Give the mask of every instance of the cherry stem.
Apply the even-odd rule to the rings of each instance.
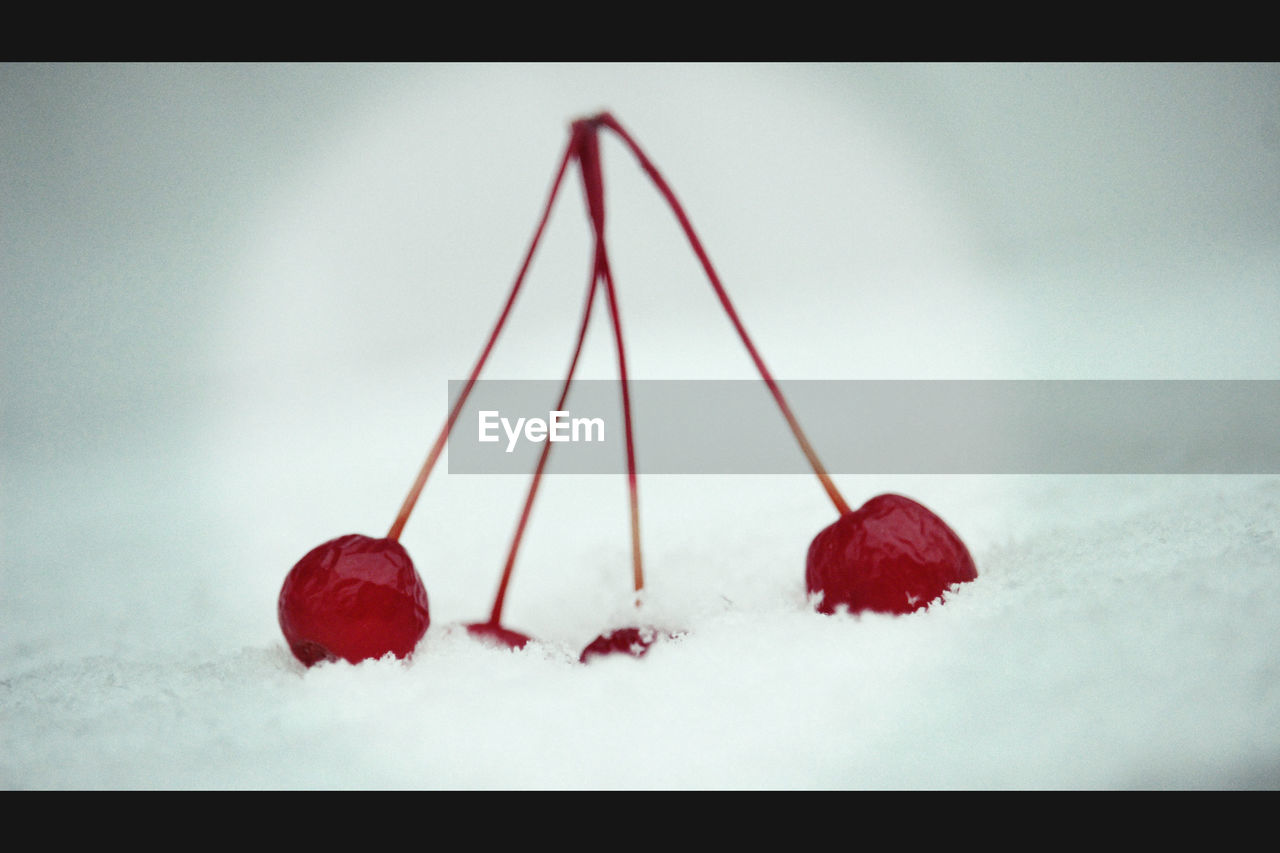
[[[506,321],[524,281],[536,250],[551,214],[553,205],[570,162],[578,149],[578,138],[576,129],[567,146],[530,245],[504,306],[486,344],[473,369],[466,384],[451,410],[443,427],[429,453],[400,509],[398,514],[386,537],[397,541],[447,441],[449,435]]]
[[[546,441],[543,446],[509,550],[489,621],[495,625],[499,624],[507,590],[514,567],[517,555],[547,461],[554,442]],[[586,296],[576,344],[555,410],[559,411],[564,409],[586,336],[598,283],[598,269],[593,269]]]
[[[603,182],[599,159],[596,123],[590,119],[573,123],[570,157],[578,160],[583,180],[583,186],[594,235],[593,266],[575,347],[556,407],[558,411],[564,408],[582,351],[599,282],[603,278],[608,293],[611,319],[619,351],[620,380],[626,426],[634,583],[637,591],[643,588],[642,556],[640,548],[637,491],[630,412],[630,404],[621,326],[603,232],[604,210]],[[499,625],[507,591],[518,553],[552,446],[552,442],[545,442],[541,451],[509,549],[488,624]]]
[[[610,313],[617,343],[621,393],[624,418],[627,459],[634,590],[638,593],[644,588],[643,564],[640,539],[637,478],[628,380],[621,324],[615,288],[608,260],[607,251],[602,239],[599,249],[600,259],[599,264],[605,281]]]
[[[598,127],[605,126],[622,138],[668,203],[690,243],[722,305],[817,476],[839,513],[844,516],[852,511],[825,470],[747,332],[683,208],[665,179],[631,136],[608,111],[573,123],[571,134],[532,239],[508,297],[484,347],[386,537],[397,541],[509,316],[539,245],[570,162],[576,158],[581,170],[584,191],[594,233],[594,264],[577,342],[557,408],[563,408],[582,349],[598,282],[604,280],[618,352],[619,374],[626,433],[634,586],[637,593],[643,589],[643,571],[639,529],[638,494],[629,390],[621,322],[604,233],[604,196],[598,144]],[[490,620],[497,625],[514,563],[551,447],[549,442],[543,448],[510,549]]]
[[[610,113],[604,112],[589,120],[593,125],[608,127],[628,146],[673,211],[689,241],[721,303],[820,482],[840,515],[850,514],[851,509],[825,469],[748,334],[683,208],[665,179],[631,136]]]
[[[612,326],[614,331],[618,355],[619,379],[624,419],[627,459],[634,590],[639,593],[644,587],[643,566],[639,526],[638,491],[628,377],[624,341],[616,292],[609,263],[604,229],[605,225],[604,187],[597,133],[601,116],[596,118],[576,121],[573,126],[582,135],[578,156],[587,203],[595,234],[596,274],[604,278]]]

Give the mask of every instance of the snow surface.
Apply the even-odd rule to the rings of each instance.
[[[592,636],[633,620],[625,484],[608,476],[547,479],[508,598],[504,622],[539,639],[519,653],[479,646],[456,627],[486,616],[527,479],[435,474],[403,536],[429,591],[434,622],[412,659],[302,667],[285,648],[274,601],[287,568],[315,544],[347,532],[384,532],[445,414],[446,383],[470,368],[524,250],[571,118],[607,105],[648,150],[680,195],[771,368],[782,378],[1277,378],[1280,364],[1280,73],[1275,65],[1117,66],[4,66],[0,71],[4,183],[0,552],[0,786],[15,788],[1278,788],[1280,776],[1280,476],[836,476],[852,504],[894,490],[930,505],[969,543],[980,576],[925,613],[822,617],[804,599],[803,553],[835,512],[812,477],[644,477],[640,484],[647,622],[687,632],[641,658],[575,662]],[[753,370],[665,210],[619,146],[605,140],[611,242],[633,372],[638,378],[751,378]],[[555,378],[564,368],[586,273],[587,235],[573,184],[486,377]],[[612,341],[598,314],[582,367],[586,378],[613,375]]]

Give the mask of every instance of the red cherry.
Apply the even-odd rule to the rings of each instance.
[[[600,635],[585,647],[580,657],[580,663],[586,663],[590,657],[612,654],[628,654],[638,658],[646,654],[650,647],[658,638],[658,633],[653,627],[628,627]]]
[[[278,601],[278,615],[281,628],[293,654],[308,667],[323,660],[344,659],[354,664],[368,658],[379,658],[389,652],[402,659],[410,654],[426,632],[429,622],[428,600],[424,586],[406,550],[397,540],[353,534],[336,538],[313,549],[294,566],[285,579]]]
[[[915,501],[893,493],[872,498],[856,511],[846,514],[815,537],[808,551],[806,570],[807,591],[824,593],[818,610],[832,614],[839,605],[846,605],[851,613],[866,610],[903,614],[928,606],[952,585],[977,578],[975,563],[961,539],[935,514]]]
[[[533,639],[528,636],[503,627],[495,622],[466,624],[466,629],[470,635],[488,644],[498,646],[505,646],[512,649],[521,649]]]

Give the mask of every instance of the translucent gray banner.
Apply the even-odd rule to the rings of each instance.
[[[1138,380],[806,381],[778,383],[824,465],[834,474],[1280,474],[1280,380]],[[625,430],[617,381],[576,381],[561,413],[555,414],[561,381],[486,381],[477,382],[449,440],[448,471],[461,474],[529,474],[545,445],[551,445],[547,474],[617,474],[626,472]],[[803,474],[811,470],[766,386],[760,381],[639,380],[630,384],[637,470],[644,474]],[[450,407],[466,383],[449,381]]]

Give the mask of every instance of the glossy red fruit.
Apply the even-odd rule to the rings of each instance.
[[[874,497],[857,510],[843,516],[816,536],[809,549],[806,565],[807,591],[823,593],[819,611],[832,614],[842,604],[852,613],[867,610],[903,614],[928,606],[953,585],[977,578],[976,566],[964,543],[937,515],[913,500],[893,493]]]
[[[585,663],[592,657],[613,654],[628,654],[638,658],[645,655],[653,643],[658,639],[659,633],[652,627],[628,627],[603,634],[594,639],[581,653],[580,662]]]
[[[426,590],[407,552],[397,540],[353,534],[336,538],[313,549],[294,566],[285,579],[278,601],[279,623],[293,654],[308,667],[323,660],[344,659],[353,663],[391,653],[400,659],[410,655],[430,625]]]
[[[491,645],[507,647],[513,649],[521,649],[530,642],[532,638],[519,632],[508,629],[494,622],[466,624],[466,629],[471,636]]]

